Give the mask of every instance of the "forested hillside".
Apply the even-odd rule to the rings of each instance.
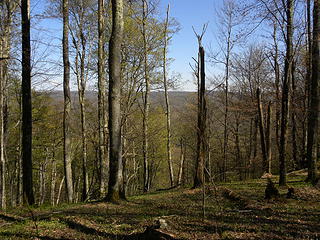
[[[11,239],[265,239],[318,239],[320,206],[319,145],[320,17],[320,0],[203,0],[203,2],[162,0],[0,0],[0,238]],[[208,12],[213,18],[203,20]]]

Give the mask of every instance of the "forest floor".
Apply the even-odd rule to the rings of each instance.
[[[266,185],[266,179],[251,180],[244,182],[234,182],[216,185],[208,186],[206,190],[206,216],[204,221],[202,217],[202,196],[201,189],[192,190],[188,189],[180,189],[160,191],[153,193],[131,197],[125,202],[114,204],[100,202],[69,205],[62,205],[55,207],[41,207],[29,209],[23,208],[10,209],[5,213],[0,211],[0,239],[46,239],[51,240],[66,239],[123,239],[127,240],[142,239],[287,239],[320,239],[320,190],[303,182],[304,176],[291,175],[288,180],[288,185],[295,188],[295,194],[293,199],[286,199],[287,188],[279,188],[281,197],[277,199],[268,201],[263,198]],[[147,235],[154,223],[160,217],[165,222],[166,228],[160,230],[164,238]]]

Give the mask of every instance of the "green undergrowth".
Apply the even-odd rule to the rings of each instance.
[[[233,182],[210,185],[206,186],[206,195],[205,220],[202,219],[202,194],[201,189],[177,189],[161,191],[130,197],[127,202],[115,204],[100,202],[81,204],[64,204],[56,207],[46,206],[35,208],[20,208],[10,209],[6,212],[0,212],[0,239],[65,239],[151,239],[144,237],[143,232],[159,218],[165,219],[169,226],[166,231],[173,235],[177,239],[320,239],[320,191],[304,182],[303,176],[288,176],[288,186],[295,189],[294,199],[286,199],[287,188],[280,188],[280,198],[267,201],[263,198],[266,184],[266,179],[260,179],[241,182]],[[277,184],[277,177],[273,177],[273,181]]]

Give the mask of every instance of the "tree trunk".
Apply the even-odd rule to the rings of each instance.
[[[121,132],[121,45],[123,37],[123,29],[124,25],[123,18],[123,0],[112,0],[112,30],[109,45],[109,122],[108,126],[109,130],[110,141],[109,170],[110,168],[107,201],[117,202],[121,198],[120,193],[122,181],[122,155]]]
[[[105,140],[106,132],[106,120],[107,120],[106,116],[105,91],[106,91],[105,87],[106,83],[105,72],[105,51],[104,47],[105,41],[105,7],[104,0],[99,0],[98,5],[98,110],[99,132],[99,151],[100,171],[99,176],[100,174],[100,195],[101,197],[105,196],[106,192],[107,172],[107,166],[108,162],[107,159],[106,138]]]
[[[197,154],[196,169],[196,173],[194,179],[194,183],[193,188],[196,188],[201,186],[204,185],[204,172],[205,156],[205,152],[206,148],[205,145],[206,139],[205,141],[206,119],[206,113],[205,90],[205,61],[204,50],[202,46],[200,44],[199,48],[199,52],[200,74],[200,90],[199,101],[200,99],[198,116],[197,137]]]
[[[28,205],[33,205],[35,202],[33,191],[32,170],[32,112],[31,89],[31,57],[30,34],[30,0],[21,0],[22,34],[22,97],[22,142],[23,184],[23,193],[24,203]]]
[[[228,122],[229,102],[228,96],[229,88],[229,71],[231,47],[231,28],[232,27],[228,26],[227,50],[226,54],[225,73],[225,104],[224,123],[224,135],[223,154],[224,159],[223,162],[223,180],[227,182],[227,173],[228,153]]]
[[[84,77],[85,65],[84,67],[85,54],[85,50],[83,50],[81,55],[80,72],[80,78],[77,78],[78,82],[78,90],[80,109],[81,129],[82,151],[82,182],[83,180],[82,187],[82,193],[81,197],[82,197],[81,201],[86,201],[88,197],[88,188],[89,184],[87,166],[87,145],[86,124],[85,103],[85,85],[86,85]],[[84,44],[82,47],[84,48]]]
[[[60,201],[60,198],[62,190],[63,185],[65,180],[65,176],[63,176],[63,178],[61,180],[59,187],[58,195],[57,196],[56,205],[58,205]]]
[[[239,135],[239,131],[240,125],[239,116],[234,117],[236,118],[235,136],[235,141],[236,155],[235,153],[236,158],[237,159],[235,159],[238,165],[239,179],[241,182],[243,179],[243,170],[242,172],[243,166],[241,153],[240,142]]]
[[[312,56],[312,73],[310,89],[310,104],[308,112],[308,124],[307,153],[308,171],[308,175],[307,180],[314,183],[317,177],[317,168],[316,163],[317,159],[318,137],[319,98],[319,90],[320,66],[319,68],[320,60],[320,0],[314,0],[313,21],[313,33]]]
[[[69,44],[68,38],[69,32],[68,28],[69,22],[69,0],[63,0],[63,38],[62,42],[63,46],[63,53],[64,75],[63,81],[64,99],[64,106],[63,129],[64,134],[63,139],[63,150],[64,166],[64,170],[66,186],[67,197],[69,203],[73,202],[73,187],[72,170],[71,163],[72,165],[71,156],[71,139],[70,128],[71,120],[70,122],[71,104],[71,98],[69,82],[70,82],[70,73],[69,50]]]
[[[260,135],[261,147],[263,163],[263,172],[267,172],[269,171],[268,166],[267,152],[266,148],[265,131],[264,122],[262,105],[261,100],[261,95],[260,90],[261,89],[257,88],[257,98],[258,104],[257,102],[258,107],[259,125]]]
[[[4,88],[6,75],[5,70],[5,61],[0,61],[0,165],[0,196],[0,208],[5,209],[6,207],[6,192],[5,185],[6,187],[5,176],[5,168],[6,166],[4,153],[5,149],[4,142],[4,94]],[[4,48],[2,40],[0,43],[0,56],[1,58],[5,58],[5,56],[3,56]]]
[[[276,108],[275,112],[276,117],[275,122],[275,126],[276,144],[279,151],[280,145],[279,140],[280,138],[279,136],[280,110],[280,69],[278,59],[279,52],[278,48],[277,29],[277,24],[276,20],[274,20],[274,24],[273,39],[275,49],[273,50],[275,51],[274,58],[274,69],[275,79],[276,99]]]
[[[306,157],[307,151],[308,134],[307,136],[308,130],[308,112],[310,105],[310,89],[311,83],[312,61],[312,40],[311,19],[311,0],[307,0],[306,10],[307,18],[307,38],[306,36],[307,45],[306,50],[308,54],[307,55],[307,59],[306,74],[305,78],[304,111],[304,115],[302,129],[302,138],[303,144],[301,144],[301,150],[299,167],[300,169],[307,168],[308,165]]]
[[[163,73],[164,87],[165,99],[166,109],[167,129],[167,158],[169,170],[170,181],[170,185],[174,187],[174,177],[172,160],[171,151],[171,123],[170,116],[171,118],[170,110],[169,97],[168,93],[167,72],[166,66],[167,64],[167,49],[168,39],[167,34],[168,30],[169,18],[169,10],[170,8],[168,4],[167,11],[165,24],[164,35],[164,39],[163,60]]]
[[[279,184],[281,186],[285,186],[287,181],[286,180],[286,175],[287,171],[286,166],[286,153],[287,137],[288,115],[289,92],[289,88],[291,77],[293,54],[292,44],[293,40],[293,0],[287,0],[286,9],[286,23],[287,27],[286,40],[286,52],[284,72],[284,76],[282,89],[281,116],[281,126],[280,139],[279,158],[279,162],[280,166],[279,171],[280,171]]]
[[[55,157],[55,147],[52,152],[52,161],[51,178],[51,186],[50,201],[52,206],[56,205],[55,204],[55,191],[57,175],[57,168],[56,164],[57,165]]]
[[[147,9],[147,0],[142,0],[143,2],[143,23],[142,21],[143,29],[143,40],[144,58],[144,62],[145,92],[144,101],[143,122],[143,152],[144,172],[143,176],[144,182],[143,192],[148,192],[150,187],[149,183],[150,183],[149,163],[148,162],[148,130],[149,108],[149,103],[150,85],[150,81],[148,71],[148,59],[147,38],[146,33]]]
[[[292,149],[292,153],[293,165],[294,169],[298,170],[299,163],[298,160],[298,154],[297,139],[297,135],[296,116],[295,97],[296,86],[295,85],[295,61],[293,61],[292,64],[292,69],[291,88],[291,92],[290,96],[291,96],[290,100],[291,116],[291,135]]]
[[[184,144],[183,139],[181,139],[180,142],[180,163],[178,175],[178,179],[177,184],[178,186],[182,184],[183,168],[185,159]]]
[[[8,73],[10,54],[11,28],[13,11],[17,3],[13,3],[8,0],[5,0],[1,5],[0,11],[1,19],[3,19],[3,26],[1,30],[2,39],[0,39],[0,97],[0,208],[6,209],[7,205],[6,192],[6,171],[7,163],[6,154],[7,132],[8,110],[7,99],[8,101]],[[14,202],[14,199],[11,198],[11,201]]]
[[[270,173],[271,175],[272,167],[272,154],[271,137],[271,122],[272,111],[271,100],[268,105],[267,115],[266,124],[266,131],[265,135],[266,143],[267,161],[268,168],[267,173]]]

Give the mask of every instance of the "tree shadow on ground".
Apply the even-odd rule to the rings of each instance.
[[[74,240],[70,238],[63,238],[65,237],[59,238],[57,238],[49,236],[33,236],[32,234],[24,233],[17,233],[4,232],[0,233],[0,239],[35,239],[52,240]]]
[[[8,222],[22,222],[23,220],[24,219],[20,219],[15,217],[9,216],[2,214],[0,214],[0,219],[4,220]]]
[[[97,236],[102,237],[107,239],[120,240],[147,240],[151,239],[156,240],[179,240],[168,236],[160,235],[147,230],[147,231],[140,233],[131,234],[127,235],[123,234],[114,234],[100,231],[91,227],[81,224],[69,219],[63,219],[62,222],[63,222],[70,228],[78,231],[85,234],[93,236]]]

